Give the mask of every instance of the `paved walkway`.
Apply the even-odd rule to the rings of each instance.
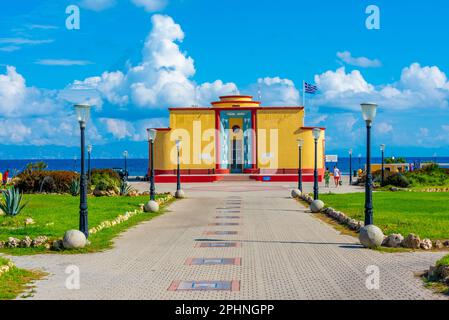
[[[361,248],[354,237],[341,235],[331,227],[315,217],[293,199],[288,198],[290,186],[280,183],[233,182],[225,183],[186,185],[185,190],[189,198],[172,204],[168,213],[131,229],[116,240],[114,249],[100,253],[84,255],[43,255],[28,257],[13,257],[14,262],[21,268],[39,268],[51,273],[48,278],[37,283],[34,299],[438,299],[442,297],[423,287],[423,282],[413,274],[427,268],[443,255],[442,253],[411,253],[385,254]],[[77,265],[81,273],[81,286],[79,290],[68,290],[65,286],[66,277],[65,270],[68,265]],[[373,265],[380,268],[380,289],[368,290],[365,284],[368,276],[366,268]],[[227,289],[202,291],[194,290],[181,290],[194,288]],[[232,243],[232,247],[221,247],[222,243]],[[214,247],[202,247],[208,243],[215,243]],[[231,225],[213,225],[216,223],[231,223]],[[231,230],[231,235],[221,232]],[[215,283],[201,281],[225,281]],[[217,264],[223,262],[231,263],[227,265]],[[207,265],[194,265],[198,262]],[[199,281],[195,283],[182,281]]]

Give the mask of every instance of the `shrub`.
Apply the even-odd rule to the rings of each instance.
[[[15,216],[19,214],[27,204],[27,203],[22,204],[23,197],[19,190],[19,189],[12,187],[2,192],[2,199],[0,202],[0,209],[8,216]]]
[[[411,184],[410,183],[406,177],[402,174],[400,173],[396,173],[398,174],[394,174],[385,179],[384,183],[384,187],[386,185],[391,185],[393,186],[405,188],[409,186]]]
[[[62,193],[70,193],[70,186],[73,180],[79,179],[79,175],[77,173],[69,171],[56,171],[34,170],[26,170],[17,175],[14,183],[16,188],[17,187],[25,193],[43,192]]]
[[[114,171],[110,169],[96,169],[92,170],[91,177],[91,188],[103,191],[118,190],[120,186],[121,182],[120,176]]]

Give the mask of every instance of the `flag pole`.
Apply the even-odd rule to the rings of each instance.
[[[303,88],[302,92],[303,96],[303,105],[302,105],[305,109],[305,82],[303,79]]]

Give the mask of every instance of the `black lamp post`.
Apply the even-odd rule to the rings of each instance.
[[[92,149],[92,145],[89,144],[87,148],[88,154],[88,180],[90,183],[91,179],[91,157]]]
[[[304,140],[302,139],[297,139],[298,149],[298,157],[299,161],[298,170],[298,191],[299,189],[302,193],[303,188],[302,190],[302,149],[304,142]]]
[[[312,132],[314,140],[315,147],[314,154],[314,184],[313,188],[314,194],[314,200],[318,200],[319,198],[318,176],[318,140],[321,134],[321,129],[319,128],[314,128]]]
[[[181,186],[180,169],[180,150],[181,142],[180,140],[176,140],[175,143],[176,143],[177,153],[177,187],[176,191],[178,192],[181,190]]]
[[[372,191],[372,184],[371,161],[371,131],[372,123],[376,115],[377,105],[373,103],[361,103],[362,114],[364,119],[366,123],[367,133],[367,138],[366,161],[366,170],[365,193],[365,226],[372,225],[373,223],[373,214]]]
[[[147,129],[148,134],[148,138],[150,145],[150,195],[150,199],[151,201],[155,201],[155,197],[154,170],[154,139],[155,141],[157,131],[154,129]]]
[[[351,186],[353,181],[352,178],[352,155],[353,151],[351,148],[349,151],[349,174],[350,172],[349,177],[349,183]]]
[[[80,185],[80,214],[79,227],[80,231],[85,234],[86,238],[89,236],[88,227],[88,215],[87,192],[87,179],[85,171],[85,133],[86,123],[89,117],[90,107],[89,105],[75,105],[75,109],[77,114],[77,118],[80,125],[81,141],[81,162]]]
[[[123,153],[124,161],[124,167],[125,165],[124,170],[125,170],[124,175],[124,180],[126,181],[128,177],[127,159],[128,157],[128,151],[124,151]]]
[[[381,184],[383,187],[384,183],[384,156],[385,148],[385,144],[381,144],[380,146],[381,154]]]

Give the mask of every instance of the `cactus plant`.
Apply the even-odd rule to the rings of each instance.
[[[79,195],[80,191],[80,181],[76,179],[73,179],[70,185],[70,192],[72,196],[76,196]]]
[[[129,184],[125,181],[121,181],[120,186],[120,195],[122,196],[126,196],[135,189]]]
[[[20,192],[19,189],[12,187],[2,192],[2,198],[0,201],[0,209],[8,216],[15,216],[19,214],[27,204],[26,202],[22,204],[23,196]]]

